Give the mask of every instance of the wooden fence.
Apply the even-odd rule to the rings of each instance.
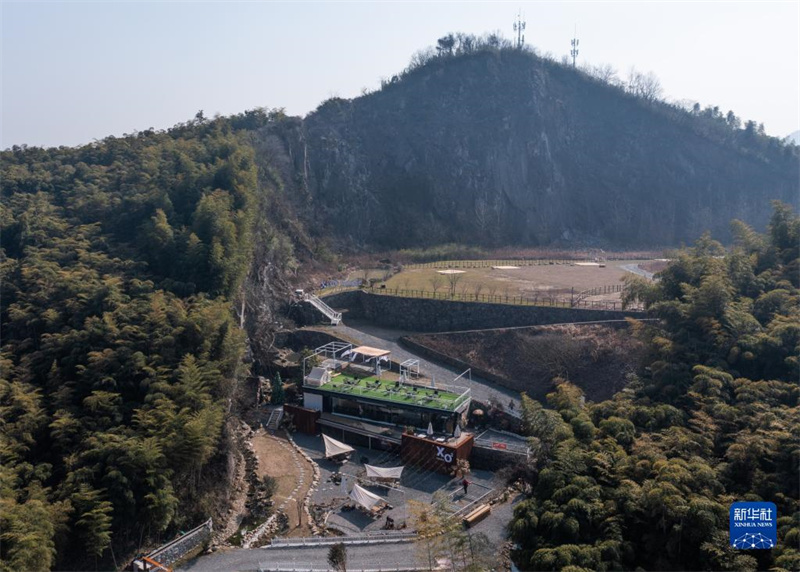
[[[404,264],[403,269],[444,268],[486,268],[494,266],[535,266],[558,265],[570,265],[583,260],[555,259],[491,259],[489,260],[448,260],[419,263]]]
[[[367,290],[373,294],[413,298],[421,298],[453,301],[516,305],[523,306],[540,306],[603,310],[624,310],[632,312],[644,312],[644,307],[635,304],[626,308],[622,308],[622,303],[618,301],[593,301],[580,299],[578,296],[565,298],[546,296],[513,296],[459,292],[441,291],[436,292],[424,290],[387,288],[376,288]]]

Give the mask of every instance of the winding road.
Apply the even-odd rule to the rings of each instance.
[[[639,264],[627,264],[620,267],[628,272],[647,278],[649,280],[654,280],[654,273],[644,270],[637,265]]]

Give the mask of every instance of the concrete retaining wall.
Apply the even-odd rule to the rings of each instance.
[[[477,469],[495,470],[499,467],[513,465],[519,463],[524,463],[527,459],[527,455],[518,453],[484,447],[476,446],[471,450],[470,462],[470,466]]]
[[[627,317],[641,318],[642,314],[638,312],[613,311],[543,306],[519,306],[513,305],[426,299],[374,294],[359,290],[338,293],[325,297],[324,301],[338,311],[347,311],[346,318],[355,318],[367,320],[374,324],[403,330],[423,332],[439,332],[581,322],[621,320]]]

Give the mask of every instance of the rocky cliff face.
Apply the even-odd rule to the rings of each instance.
[[[725,240],[730,219],[739,218],[759,227],[767,223],[771,198],[798,204],[798,152],[741,130],[722,133],[682,110],[658,103],[652,105],[575,71],[518,51],[505,50],[452,58],[438,58],[378,92],[353,100],[331,99],[283,137],[307,199],[324,231],[357,243],[389,248],[454,241],[487,245],[573,243],[613,246],[671,245],[693,240],[706,229]]]

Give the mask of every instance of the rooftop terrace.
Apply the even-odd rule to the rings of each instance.
[[[391,379],[380,379],[373,375],[364,377],[345,372],[331,373],[331,380],[314,389],[337,394],[343,397],[360,397],[374,400],[441,410],[450,412],[455,411],[471,397],[469,389],[451,387],[433,388]]]

